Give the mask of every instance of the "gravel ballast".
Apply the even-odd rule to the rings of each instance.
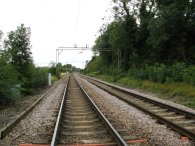
[[[142,90],[135,89],[131,89],[123,87],[109,83],[98,79],[95,79],[95,80],[105,83],[109,85],[114,86],[123,90],[125,90],[134,94],[135,94],[146,97],[146,98],[151,99],[155,101],[161,102],[167,105],[171,105],[172,106],[180,109],[185,110],[194,114],[195,114],[195,110],[192,109],[183,105],[176,103],[175,103],[171,101],[161,99],[156,97],[156,95],[151,93],[146,92]]]
[[[153,119],[149,116],[122,101],[117,98],[98,88],[92,84],[85,80],[80,78],[81,77],[76,76],[76,77],[79,82],[84,88],[92,98],[98,106],[109,119],[115,120],[115,122],[124,123],[125,127],[129,129],[133,134],[143,138],[147,140],[147,145],[154,146],[154,145],[163,146],[188,146],[193,145],[188,141],[183,141],[180,139],[180,135],[164,125],[158,124],[155,119]],[[168,105],[171,102],[167,102]],[[179,106],[178,104],[174,106]],[[167,101],[162,101],[165,102]]]
[[[38,135],[39,133],[47,131],[52,131],[55,123],[56,117],[60,104],[65,86],[65,81],[61,80],[57,85],[50,90],[50,91],[39,104],[35,107],[31,113],[30,113],[19,123],[14,128],[3,140],[0,140],[0,146],[18,146],[18,144],[23,143],[33,143],[34,140],[40,139],[40,135]]]

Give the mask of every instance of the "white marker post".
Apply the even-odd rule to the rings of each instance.
[[[49,73],[48,76],[48,85],[51,86],[51,73]]]

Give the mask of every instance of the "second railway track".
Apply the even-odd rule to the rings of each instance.
[[[85,76],[85,80],[86,79],[93,84],[104,90],[109,93],[117,97],[131,105],[143,111],[148,114],[157,119],[158,122],[163,123],[169,127],[170,127],[176,131],[182,135],[180,136],[186,136],[190,138],[194,143],[195,141],[195,114],[163,103],[150,99],[140,95],[137,95],[128,91],[113,85],[105,83],[101,81],[91,78]]]

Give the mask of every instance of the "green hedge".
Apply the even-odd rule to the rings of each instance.
[[[7,63],[7,58],[3,56],[0,56],[0,105],[4,105],[10,103],[14,103],[14,102],[18,97],[19,99],[19,95],[18,94],[14,94],[14,92],[17,92],[17,88],[14,87],[14,85],[18,84],[18,80],[17,79],[18,75],[16,71],[16,69],[15,71],[12,65]]]
[[[130,68],[128,71],[128,76],[135,79],[146,80],[163,83],[168,82],[184,82],[188,83],[192,85],[195,85],[195,66],[187,66],[186,64],[182,63],[176,63],[171,66],[167,66],[163,64],[161,64],[147,65],[142,68]]]

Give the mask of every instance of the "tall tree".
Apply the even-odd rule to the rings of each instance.
[[[188,29],[192,29],[192,27],[190,28],[186,27],[187,23],[189,21],[187,17],[187,8],[190,2],[188,1],[174,1],[176,0],[168,1],[169,0],[162,1],[158,0],[160,1],[157,1],[159,8],[159,10],[156,16],[151,22],[149,27],[150,33],[150,37],[148,41],[153,47],[153,55],[152,57],[156,58],[157,61],[165,63],[171,63],[176,61],[180,61],[188,63],[192,62],[189,59],[191,55],[191,54],[188,53],[189,47],[187,46],[189,41],[187,37],[189,33]]]
[[[110,29],[108,29],[108,26],[106,29],[102,29],[101,31],[101,35],[96,39],[95,44],[93,47],[94,52],[95,51],[99,51],[99,52],[102,57],[103,62],[104,60],[105,65],[109,65],[113,64],[113,58],[112,60],[113,52],[101,51],[102,50],[110,49],[111,47],[111,45],[109,43]]]
[[[186,10],[186,14],[185,12],[186,18],[186,40],[185,45],[187,49],[186,54],[188,57],[188,61],[189,59],[190,63],[195,64],[195,0],[190,0],[188,3]]]
[[[139,60],[137,60],[137,65],[145,63],[149,63],[148,59],[149,57],[150,51],[150,47],[147,42],[148,39],[150,35],[150,32],[148,28],[150,20],[154,17],[155,13],[155,11],[153,11],[154,7],[154,1],[150,2],[146,0],[142,0],[140,5],[138,18],[139,20],[138,30],[136,36],[136,46],[135,48],[138,55]]]
[[[122,33],[119,35],[123,35],[125,38],[125,40],[120,44],[125,44],[125,47],[118,48],[121,49],[122,59],[122,68],[126,70],[132,65],[137,55],[135,49],[136,40],[137,26],[135,17],[137,16],[137,6],[139,3],[138,1],[128,0],[113,0],[113,1],[116,5],[114,8],[115,14],[119,20],[123,20],[122,26],[123,24],[123,29],[125,32],[124,34],[122,30]]]
[[[7,39],[4,41],[6,52],[9,58],[10,63],[13,65],[18,72],[19,74],[19,80],[23,83],[25,84],[31,78],[32,74],[32,70],[34,66],[33,63],[30,43],[30,39],[31,31],[29,27],[25,27],[24,24],[21,24],[21,26],[17,27],[18,28],[14,31],[9,32]]]

